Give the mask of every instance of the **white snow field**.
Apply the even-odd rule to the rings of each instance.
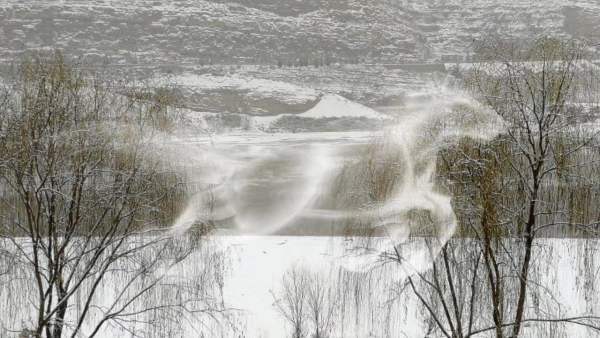
[[[221,237],[222,244],[232,253],[230,272],[225,281],[224,295],[226,303],[235,308],[243,309],[246,313],[245,337],[290,337],[290,331],[274,306],[271,291],[280,288],[283,273],[292,267],[301,268],[329,276],[331,281],[336,279],[339,269],[348,263],[348,251],[344,250],[353,239],[340,237],[244,236]],[[599,295],[592,291],[600,279],[600,255],[598,251],[600,242],[596,240],[566,239],[540,239],[535,254],[540,265],[536,267],[538,287],[532,287],[532,298],[540,297],[541,309],[555,311],[540,316],[567,317],[595,313],[600,309]],[[409,291],[401,298],[394,293],[399,288],[395,283],[402,281],[403,272],[392,264],[374,265],[370,278],[360,275],[361,283],[370,290],[363,297],[356,316],[346,314],[346,318],[340,318],[331,337],[426,337],[426,321],[419,309],[418,299]],[[569,325],[560,330],[556,327],[550,337],[590,337],[597,333],[576,325]],[[532,326],[525,331],[526,336],[536,337],[542,333]],[[595,262],[591,269],[583,264],[587,258]],[[339,288],[351,288],[351,285],[338,285]]]
[[[299,236],[213,236],[210,249],[221,253],[226,270],[220,285],[225,308],[231,309],[227,318],[219,321],[189,322],[182,320],[176,330],[178,337],[265,337],[278,338],[291,336],[291,329],[274,305],[285,272],[294,269],[306,275],[320,276],[323,284],[339,291],[334,320],[329,337],[426,337],[427,321],[415,296],[409,290],[398,294],[404,273],[394,263],[374,264],[369,272],[353,272],[345,268],[355,263],[348,250],[359,238]],[[535,250],[535,283],[530,292],[531,301],[539,302],[539,317],[565,317],[593,313],[599,310],[599,295],[593,291],[600,278],[599,254],[600,242],[596,240],[568,239],[540,239]],[[19,274],[0,279],[0,302],[11,311],[3,311],[2,326],[14,328],[30,319],[25,312],[26,305],[14,306],[29,297],[24,276]],[[206,279],[207,245],[168,271],[164,281],[171,283],[181,279],[199,283]],[[579,326],[566,324],[566,326],[527,326],[523,334],[527,337],[594,337],[594,332]],[[99,337],[135,337],[124,328],[128,325],[135,327],[137,334],[146,337],[161,337],[161,332],[151,332],[140,323],[123,323],[123,328],[111,323]],[[110,304],[120,281],[109,281],[102,287],[95,304]],[[2,337],[17,337],[8,333]],[[468,245],[468,240],[459,240]]]

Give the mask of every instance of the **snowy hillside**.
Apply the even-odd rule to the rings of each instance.
[[[600,5],[597,1],[554,1],[537,2],[514,0],[500,2],[490,0],[454,1],[324,0],[297,1],[253,0],[176,1],[56,0],[30,2],[2,0],[0,4],[0,20],[4,23],[0,29],[0,58],[10,58],[30,48],[60,48],[100,62],[105,55],[114,63],[151,65],[166,64],[262,63],[276,65],[319,65],[337,62],[345,63],[368,62],[385,63],[462,60],[470,55],[474,40],[501,31],[504,37],[519,38],[540,34],[582,37],[593,41],[598,40]]]

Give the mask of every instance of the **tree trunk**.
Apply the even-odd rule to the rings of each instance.
[[[530,264],[534,238],[534,227],[536,222],[535,215],[535,211],[539,187],[538,169],[534,171],[534,184],[533,193],[529,202],[528,217],[525,229],[525,254],[521,271],[519,277],[519,294],[515,318],[515,324],[513,327],[512,337],[518,337],[521,328],[525,307],[525,302],[527,294],[527,288],[529,268]]]

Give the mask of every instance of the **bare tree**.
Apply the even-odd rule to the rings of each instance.
[[[518,184],[522,189],[523,206],[510,206],[510,213],[514,221],[516,235],[521,238],[519,251],[511,259],[511,265],[517,268],[518,288],[515,307],[510,309],[513,315],[511,336],[519,336],[524,318],[532,254],[536,237],[543,228],[557,225],[557,215],[565,214],[563,210],[550,201],[547,191],[559,183],[556,175],[573,169],[563,165],[596,139],[595,131],[582,137],[572,131],[577,122],[569,108],[570,104],[577,104],[577,77],[584,60],[584,48],[576,42],[564,42],[549,38],[537,39],[529,48],[508,47],[497,51],[505,61],[491,65],[483,64],[478,75],[487,74],[491,76],[475,76],[476,87],[488,104],[507,123],[506,138],[508,154],[504,156],[510,166]]]
[[[308,316],[313,325],[314,331],[313,338],[327,338],[331,333],[335,324],[340,295],[339,294],[338,286],[318,273],[312,273],[308,278],[308,295],[307,300]]]
[[[306,304],[309,292],[309,286],[307,277],[303,271],[297,268],[292,268],[285,273],[282,280],[282,288],[279,295],[273,294],[275,301],[275,306],[281,314],[289,323],[292,327],[292,338],[299,338],[306,337]]]
[[[467,85],[505,121],[505,133],[488,143],[464,140],[457,145],[440,153],[439,172],[442,178],[449,181],[448,188],[454,197],[453,205],[459,221],[459,232],[473,248],[457,250],[458,242],[447,243],[430,272],[408,280],[411,287],[443,335],[449,337],[466,337],[493,331],[497,337],[516,337],[521,335],[523,323],[567,323],[579,325],[598,331],[600,318],[593,313],[568,318],[540,316],[535,310],[536,303],[528,306],[536,284],[534,259],[537,239],[552,230],[553,234],[572,235],[573,229],[589,235],[596,233],[599,217],[590,211],[597,202],[590,199],[598,190],[597,180],[589,175],[599,170],[597,151],[598,139],[597,131],[586,126],[586,111],[598,106],[591,95],[582,95],[591,87],[585,78],[589,70],[585,61],[584,47],[574,42],[564,42],[547,38],[541,38],[526,46],[514,44],[488,45],[489,61],[478,64],[467,79]],[[475,313],[479,320],[473,320]]]
[[[61,54],[28,57],[13,73],[6,77],[5,94],[0,102],[0,214],[0,235],[11,244],[6,249],[28,266],[26,279],[33,280],[30,298],[34,315],[26,325],[34,337],[95,336],[109,323],[122,328],[158,311],[177,308],[179,312],[209,311],[193,298],[182,300],[170,299],[157,305],[146,299],[161,282],[166,272],[190,253],[191,247],[166,235],[161,226],[170,221],[178,209],[180,178],[153,154],[149,142],[155,132],[168,128],[171,112],[168,107],[169,98],[153,90],[128,89],[121,80],[111,81],[101,73],[86,72],[69,64]],[[127,95],[117,95],[117,91],[127,91]],[[102,294],[113,288],[107,297]]]

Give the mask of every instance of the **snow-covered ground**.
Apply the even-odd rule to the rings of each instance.
[[[352,239],[340,237],[314,236],[225,236],[218,239],[230,254],[231,260],[230,271],[225,280],[224,294],[226,303],[232,307],[244,310],[245,337],[289,337],[290,333],[288,325],[274,304],[282,285],[282,281],[285,272],[294,269],[308,273],[312,273],[330,278],[332,282],[342,267],[349,263],[346,248],[352,245]],[[365,307],[356,311],[362,311],[360,316],[349,321],[350,327],[339,326],[333,337],[370,337],[383,337],[383,332],[377,332],[385,324],[385,313],[368,313],[376,311],[387,301],[391,294],[386,294],[385,287],[391,287],[394,282],[393,278],[372,286],[370,291],[374,299],[365,299]],[[402,329],[411,337],[422,331],[421,324],[414,311],[402,315],[407,317]]]
[[[398,293],[403,274],[394,264],[377,265],[368,273],[357,273],[348,268],[350,251],[361,238],[293,236],[215,236],[210,240],[214,245],[204,247],[169,271],[168,280],[196,280],[199,285],[205,279],[207,256],[211,252],[218,252],[225,258],[219,263],[225,265],[225,273],[221,282],[224,306],[232,311],[230,320],[223,320],[218,323],[185,323],[176,329],[182,329],[181,337],[249,337],[277,338],[290,336],[290,328],[275,306],[275,300],[281,296],[282,280],[286,271],[294,269],[307,276],[319,276],[324,286],[338,288],[342,297],[337,299],[334,323],[330,337],[348,338],[383,337],[426,337],[427,322],[416,298],[411,292]],[[599,295],[594,291],[600,277],[600,242],[596,240],[572,239],[539,239],[534,254],[536,265],[532,275],[535,280],[531,301],[536,303],[541,312],[536,314],[541,317],[564,317],[594,313],[600,310]],[[575,325],[569,325],[562,327],[550,327],[551,332],[541,331],[534,326],[528,326],[524,331],[526,337],[538,337],[543,334],[549,337],[594,337],[594,332]],[[10,297],[22,301],[28,298],[23,279],[14,278],[10,283],[0,279],[0,301],[11,307]],[[25,309],[12,307],[10,312],[3,310],[1,320],[3,325],[19,327],[18,316]],[[109,326],[100,337],[134,337],[124,329]],[[108,303],[114,295],[110,282],[103,286],[97,299]],[[460,240],[462,245],[470,245],[468,240]],[[12,337],[7,331],[1,337]],[[25,323],[28,318],[24,317],[20,323]],[[414,238],[418,242],[424,239]]]
[[[333,277],[347,261],[345,249],[351,239],[341,237],[243,236],[220,237],[222,243],[231,253],[230,273],[225,282],[225,300],[231,307],[246,310],[246,337],[289,337],[289,327],[273,305],[274,301],[271,291],[275,292],[280,288],[284,272],[293,267],[323,273]],[[558,309],[556,313],[547,316],[566,317],[584,314],[600,310],[599,296],[588,288],[600,283],[599,244],[598,240],[589,240],[587,249],[584,239],[540,239],[536,251],[539,289],[548,288],[539,301],[546,306]],[[385,270],[374,273],[383,278],[372,284],[371,299],[364,298],[365,311],[356,322],[344,331],[339,327],[332,337],[425,337],[426,323],[417,308],[419,303],[413,295],[403,299],[397,299],[399,308],[391,307],[393,317],[390,323],[386,322],[387,311],[382,311],[386,304],[394,299],[394,283],[400,281],[402,274],[400,270],[386,264]],[[568,325],[563,333],[555,332],[557,337],[592,337],[594,333],[575,325]],[[591,260],[595,263],[592,269],[584,265],[584,259]]]

